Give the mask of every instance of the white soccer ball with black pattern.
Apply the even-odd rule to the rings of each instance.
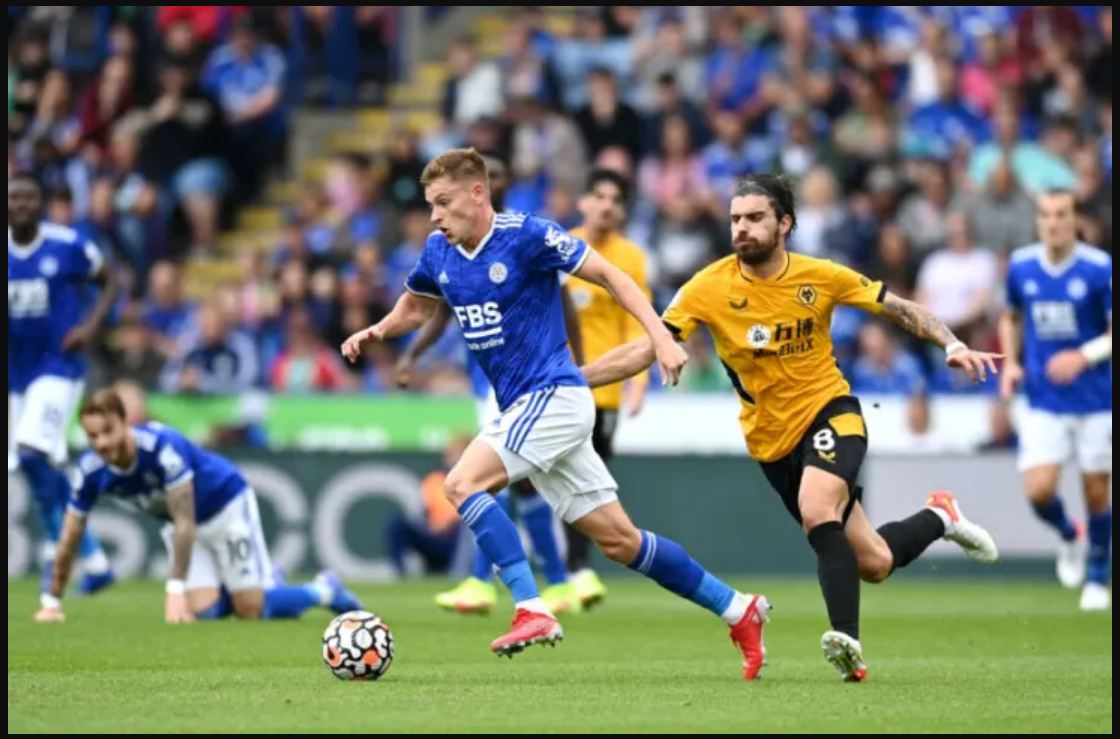
[[[337,616],[331,621],[323,635],[322,644],[323,661],[334,675],[342,680],[376,680],[388,670],[393,660],[394,650],[393,636],[388,626],[375,614],[364,611],[351,611]]]

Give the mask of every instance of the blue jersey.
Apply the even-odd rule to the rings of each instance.
[[[9,230],[8,240],[9,350],[8,373],[9,391],[20,393],[36,378],[47,375],[79,380],[84,374],[87,366],[81,353],[61,351],[62,341],[69,331],[82,322],[86,303],[85,285],[102,267],[102,258],[99,250],[91,242],[82,240],[73,229],[45,222],[40,224],[37,239],[29,245],[16,245]]]
[[[568,350],[557,271],[577,272],[590,252],[590,246],[550,221],[521,213],[496,214],[490,231],[472,253],[449,243],[441,232],[431,233],[420,259],[406,280],[405,287],[415,294],[447,301],[469,347],[495,390],[498,403],[503,412],[518,398],[537,389],[555,385],[579,386],[587,384]]]
[[[481,401],[486,400],[490,392],[491,386],[490,382],[480,364],[475,358],[473,353],[467,355],[467,370],[471,386],[472,393],[477,400]]]
[[[1055,385],[1046,378],[1045,369],[1048,360],[1059,351],[1078,347],[1108,331],[1110,325],[1112,292],[1111,257],[1101,249],[1078,243],[1064,264],[1056,266],[1048,262],[1044,245],[1036,244],[1020,248],[1013,253],[1007,280],[1008,303],[1022,315],[1024,330],[1023,360],[1026,394],[1031,407],[1062,414],[1086,414],[1111,410],[1111,361],[1090,367],[1071,384],[1064,386]]]
[[[136,508],[159,518],[169,519],[166,497],[167,491],[189,481],[193,482],[194,503],[196,522],[201,524],[209,520],[249,487],[244,477],[229,461],[192,443],[172,428],[154,422],[133,426],[130,430],[136,443],[137,456],[128,471],[114,468],[92,451],[86,451],[79,459],[71,474],[72,497],[69,506],[83,515],[89,512],[101,494],[113,495]]]

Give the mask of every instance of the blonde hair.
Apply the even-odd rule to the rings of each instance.
[[[488,177],[486,163],[482,156],[473,148],[460,148],[446,151],[428,163],[421,174],[420,182],[423,187],[427,187],[438,178],[448,177],[455,181],[470,180],[478,180],[488,187]]]

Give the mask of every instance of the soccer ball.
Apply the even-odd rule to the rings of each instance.
[[[375,614],[365,611],[356,610],[340,614],[332,620],[325,631],[322,640],[323,659],[327,667],[337,678],[345,680],[376,680],[388,670],[392,662],[394,651],[393,637],[388,626]]]

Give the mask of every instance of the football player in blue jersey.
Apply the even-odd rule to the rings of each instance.
[[[63,468],[67,459],[66,430],[82,392],[87,363],[83,354],[117,296],[117,287],[97,247],[66,226],[41,221],[42,195],[40,184],[32,175],[19,174],[8,181],[8,293],[9,473],[21,468],[26,476],[44,529],[52,547],[57,541],[69,491]],[[81,542],[83,576],[77,585],[81,592],[92,593],[114,582],[109,562],[93,534],[86,533]],[[95,304],[89,311],[85,292],[91,283],[101,288]],[[49,583],[51,566],[49,558],[42,585]]]
[[[1110,254],[1076,240],[1076,201],[1069,191],[1051,191],[1038,196],[1036,220],[1040,242],[1020,248],[1013,253],[1007,276],[1008,309],[1001,318],[1000,335],[1008,361],[1001,379],[1001,392],[1008,400],[1021,383],[1028,403],[1021,420],[1019,464],[1029,499],[1037,515],[1061,536],[1056,569],[1061,584],[1072,589],[1083,585],[1080,603],[1082,610],[1106,610],[1110,604],[1108,585],[1111,557],[1112,377],[1111,354],[1112,263]],[[1068,515],[1057,492],[1062,464],[1074,458],[1081,472],[1089,525],[1076,524]]]
[[[552,511],[547,503],[536,491],[529,480],[525,478],[495,496],[508,511],[512,506],[519,516],[541,565],[547,585],[540,595],[553,614],[581,611],[581,602],[571,580],[559,544]],[[497,591],[492,581],[493,565],[483,551],[475,545],[470,575],[456,586],[435,596],[435,603],[443,609],[460,613],[487,613],[496,605]],[[414,364],[443,334],[451,319],[450,307],[441,301],[435,313],[401,355],[395,368],[398,385],[409,386]],[[480,426],[499,411],[494,392],[481,366],[472,354],[468,353],[467,366],[473,392],[478,403]],[[504,196],[509,183],[508,167],[498,156],[482,154],[486,164],[491,204],[496,213],[504,212]],[[578,318],[568,290],[564,286],[561,291],[565,325],[576,363],[582,364]]]
[[[564,636],[560,624],[541,599],[515,526],[490,493],[527,476],[560,517],[587,535],[609,558],[647,576],[674,593],[711,611],[731,626],[731,638],[741,656],[745,679],[755,679],[764,661],[762,632],[769,608],[764,596],[740,593],[709,573],[676,542],[635,527],[618,500],[617,485],[591,443],[596,408],[589,388],[570,353],[561,310],[559,272],[574,273],[607,289],[642,325],[651,338],[663,378],[675,384],[687,358],[634,281],[556,223],[526,214],[495,213],[490,200],[485,161],[472,149],[451,149],[428,163],[421,178],[436,230],[431,234],[396,306],[382,321],[347,338],[341,352],[353,362],[366,341],[383,341],[414,331],[432,317],[441,301],[447,303],[471,350],[493,386],[500,412],[489,420],[445,479],[445,492],[513,595],[515,610],[512,628],[489,645],[497,655],[511,655],[532,644],[555,643]]]
[[[313,582],[302,585],[276,583],[262,530],[255,494],[239,470],[225,458],[196,446],[172,428],[153,422],[128,425],[123,401],[113,389],[105,389],[92,394],[82,405],[78,418],[91,446],[71,471],[72,496],[64,519],[50,590],[41,595],[41,607],[34,618],[43,622],[64,620],[61,599],[77,546],[92,508],[101,495],[109,495],[167,522],[162,534],[169,553],[170,573],[166,585],[165,618],[169,624],[216,618],[231,614],[244,619],[296,617],[309,608],[322,605],[340,613],[361,608],[357,598],[329,571],[321,573]]]

